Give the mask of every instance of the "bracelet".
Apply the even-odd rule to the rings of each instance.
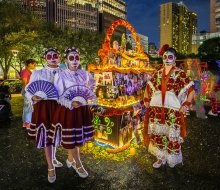
[[[150,99],[145,97],[143,100],[145,102],[150,102]]]

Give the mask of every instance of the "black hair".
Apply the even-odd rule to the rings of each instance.
[[[175,48],[170,47],[165,51],[169,51],[172,52],[176,57],[177,52]]]
[[[25,61],[25,66],[28,66],[30,64],[35,63],[37,62],[33,59],[29,59]]]

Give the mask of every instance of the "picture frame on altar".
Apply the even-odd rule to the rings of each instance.
[[[108,65],[116,65],[116,56],[112,50],[109,50],[108,55]]]
[[[119,95],[119,91],[117,86],[107,86],[107,89],[106,98],[112,98],[116,99]]]
[[[95,73],[94,75],[94,79],[96,82],[96,86],[100,85],[104,85],[103,76],[103,74],[99,73]]]
[[[129,96],[133,95],[135,89],[134,88],[134,84],[133,79],[129,79],[131,80],[128,80],[126,92],[128,96],[129,94]]]
[[[96,90],[96,96],[100,99],[107,98],[107,87],[102,85],[101,85],[97,87]]]
[[[106,127],[101,125],[99,130],[96,131],[97,134],[96,134],[99,139],[108,140],[108,134],[106,134],[105,130],[106,132]]]
[[[113,85],[113,77],[112,72],[103,72],[103,82],[104,84],[102,85]]]
[[[121,83],[121,74],[116,72],[114,72],[113,75],[114,80],[113,83],[114,81],[114,86],[119,86]]]

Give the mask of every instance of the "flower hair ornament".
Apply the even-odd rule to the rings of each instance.
[[[72,47],[67,49],[66,49],[64,54],[64,58],[67,58],[67,55],[71,52],[75,52],[79,54],[81,53],[74,47]]]
[[[175,48],[171,47],[167,44],[164,44],[160,49],[158,53],[160,57],[161,56],[162,57],[165,52],[168,51],[172,52],[176,57],[176,53],[177,53]]]
[[[51,51],[56,52],[60,55],[60,52],[55,48],[48,48],[44,50],[43,53],[43,58],[46,58],[46,54]]]
[[[170,48],[168,44],[164,44],[160,49],[158,53],[160,55],[158,56],[163,56],[164,53]]]

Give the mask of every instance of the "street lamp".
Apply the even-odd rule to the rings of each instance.
[[[14,57],[18,57],[17,56],[19,52],[19,50],[14,50],[16,49],[12,50],[11,51]]]
[[[16,71],[19,72],[17,69],[17,58],[19,51],[20,50],[13,49],[15,50],[11,50],[11,51],[13,55],[14,58],[15,56],[15,66],[14,67],[12,66],[14,68],[15,72],[15,78],[17,74]]]

